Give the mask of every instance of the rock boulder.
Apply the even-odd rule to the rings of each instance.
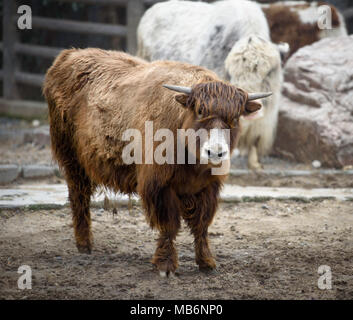
[[[340,168],[349,165],[353,165],[353,40],[353,36],[346,36],[337,38],[327,38],[300,49],[288,60],[284,72],[285,81],[283,87],[283,94],[280,109],[277,136],[274,147],[274,153],[282,155],[301,162],[310,163],[314,160],[318,160],[325,166]]]

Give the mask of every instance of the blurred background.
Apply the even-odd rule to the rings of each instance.
[[[122,50],[135,55],[137,50],[136,30],[141,18],[148,8],[161,1],[149,0],[2,0],[0,4],[0,57],[0,137],[2,152],[0,163],[50,163],[50,143],[47,121],[47,107],[41,92],[44,75],[58,53],[65,48],[73,48],[98,47],[104,49]],[[350,168],[353,163],[353,142],[348,131],[352,130],[350,123],[353,116],[351,100],[349,96],[350,76],[347,68],[335,65],[334,60],[350,61],[349,40],[337,43],[342,50],[338,51],[331,47],[337,44],[329,44],[315,50],[304,57],[293,55],[298,49],[318,41],[319,30],[316,22],[308,24],[304,21],[288,23],[287,18],[281,12],[273,13],[266,7],[269,3],[272,7],[279,1],[267,0],[258,0],[267,19],[271,32],[272,41],[276,43],[281,41],[290,42],[291,52],[284,62],[283,71],[284,75],[283,100],[280,107],[277,136],[271,155],[278,160],[264,157],[263,162],[267,168],[281,168],[280,158],[298,164],[305,164],[304,168],[312,168],[313,161],[318,160],[315,167]],[[333,28],[340,28],[350,35],[353,31],[353,2],[349,0],[329,0],[325,3],[334,5],[341,18],[334,21]],[[35,142],[33,148],[23,144],[23,132],[13,138],[9,131],[14,132],[22,127],[26,128],[30,122],[20,124],[13,119],[37,120],[34,124],[45,126],[39,135],[44,137],[39,146]],[[32,29],[21,30],[15,25],[21,14],[16,11],[20,5],[28,5],[32,11]],[[307,60],[314,65],[318,63],[323,67],[311,69],[311,79],[301,79],[300,69],[306,68]],[[337,87],[339,82],[344,89],[336,91],[334,96],[327,94],[333,80]],[[326,72],[325,66],[330,63],[336,78],[327,77],[321,72]],[[284,1],[289,6],[296,6],[304,12],[303,1]],[[314,61],[315,52],[321,52],[324,56],[322,62]],[[274,38],[282,30],[292,38]],[[238,168],[246,168],[240,157],[234,165]],[[325,113],[328,120],[323,129],[321,114]],[[335,118],[332,123],[329,114],[338,110]],[[33,143],[33,137],[24,141]],[[19,150],[23,150],[25,145],[23,155],[19,156]],[[294,115],[293,109],[302,110]],[[332,29],[332,37],[338,37]],[[342,56],[332,57],[339,52]],[[322,112],[316,107],[322,105]],[[306,118],[296,117],[306,114]],[[40,148],[47,151],[41,154]],[[306,110],[312,110],[314,116]],[[314,70],[321,70],[316,75]],[[318,89],[318,83],[323,85]],[[320,2],[315,5],[326,4]]]
[[[0,71],[1,81],[0,96],[9,99],[18,99],[43,101],[40,88],[43,76],[59,50],[72,47],[80,48],[89,47],[123,50],[133,54],[136,52],[136,27],[145,10],[158,1],[151,0],[24,0],[1,0],[0,5],[0,13],[2,22],[0,26],[0,35],[1,39],[0,50],[1,54],[0,69],[3,70],[4,61],[3,50],[6,41],[10,42],[9,57],[13,68],[17,69],[17,74],[12,75],[15,88],[7,89],[11,92],[4,92],[4,71]],[[33,22],[33,30],[18,30],[7,23],[3,16],[10,14],[5,10],[9,10],[12,17],[19,16],[16,11],[19,5],[28,5],[32,8]],[[349,34],[353,33],[353,2],[349,0],[330,0],[326,1],[336,6],[341,12],[345,18]],[[278,1],[268,0],[258,0],[259,3],[272,3]],[[9,9],[4,8],[8,5]]]

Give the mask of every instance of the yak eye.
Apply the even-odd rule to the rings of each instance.
[[[203,109],[201,106],[198,110],[197,115],[198,119],[201,119],[203,115]]]

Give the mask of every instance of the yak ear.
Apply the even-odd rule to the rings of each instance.
[[[262,108],[262,104],[261,102],[253,101],[248,101],[245,106],[244,112],[242,116],[247,119],[250,120],[251,118],[251,120],[259,118],[263,116]]]
[[[187,100],[189,96],[185,94],[180,94],[175,96],[175,100],[179,103],[184,107],[188,106],[187,105]]]

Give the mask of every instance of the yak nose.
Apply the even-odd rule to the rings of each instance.
[[[208,159],[221,160],[227,156],[228,152],[228,151],[223,145],[219,144],[218,144],[214,146],[207,146],[205,149]]]
[[[222,158],[226,156],[227,155],[227,151],[225,150],[221,151],[223,150],[217,150],[219,151],[215,152],[214,151],[210,149],[206,149],[207,154],[209,158]]]
[[[209,139],[202,144],[201,157],[202,163],[208,163],[210,162],[214,164],[218,164],[223,161],[229,159],[230,150],[228,142],[227,133],[229,132],[225,132],[221,129],[211,129]]]

